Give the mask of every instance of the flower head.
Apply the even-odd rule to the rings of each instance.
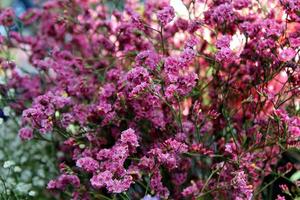
[[[76,166],[82,168],[88,172],[94,172],[99,168],[99,164],[98,161],[97,161],[90,157],[85,157],[78,159],[76,162]]]
[[[157,16],[158,19],[163,26],[165,26],[172,21],[175,16],[175,12],[173,7],[171,6],[167,6],[162,9],[163,10],[158,11]]]
[[[28,127],[23,127],[25,128],[22,128],[19,130],[19,134],[18,134],[21,139],[21,140],[26,141],[24,140],[29,140],[33,138],[33,131],[32,129]]]
[[[279,60],[285,62],[292,60],[296,55],[296,51],[295,50],[291,48],[286,48],[288,49],[284,49],[279,55]]]

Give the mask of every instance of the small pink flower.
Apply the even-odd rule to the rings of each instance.
[[[99,175],[94,175],[90,180],[91,183],[93,187],[99,189],[109,184],[111,184],[109,183],[113,181],[112,180],[113,174],[109,171],[105,171],[98,174]]]
[[[291,48],[286,48],[288,49],[284,49],[279,55],[279,60],[285,62],[292,60],[296,55],[296,51],[295,50]]]
[[[121,138],[121,142],[125,144],[130,144],[132,146],[137,147],[139,146],[138,141],[138,139],[136,135],[134,130],[130,128],[122,132]]]
[[[189,186],[184,189],[183,188],[182,195],[185,197],[195,194],[196,196],[200,191],[200,190],[197,185],[194,181],[192,181],[190,186]]]
[[[285,197],[283,196],[277,195],[277,196],[276,200],[285,200]]]
[[[33,131],[32,129],[28,127],[23,127],[25,128],[21,128],[19,131],[19,134],[18,134],[21,139],[21,140],[25,141],[26,140],[31,140],[33,137]]]
[[[233,3],[234,8],[239,10],[240,9],[247,8],[250,4],[251,6],[251,1],[249,0],[234,0]]]
[[[223,48],[219,50],[216,54],[216,60],[220,62],[229,62],[233,61],[233,60],[235,56],[234,52],[229,48],[227,47],[225,48]]]
[[[165,95],[168,100],[169,98],[169,100],[174,98],[174,94],[176,93],[177,87],[175,84],[171,84],[166,88]]]
[[[296,48],[300,46],[300,37],[298,38],[290,38],[289,40],[291,47]]]
[[[52,189],[56,189],[58,185],[57,182],[58,181],[52,180],[51,179],[47,185],[47,189],[52,190]]]
[[[54,189],[66,189],[64,188],[68,185],[72,185],[74,187],[79,188],[80,186],[80,182],[79,178],[75,175],[62,174],[58,179],[54,180],[50,180],[47,186],[47,189],[53,190]]]
[[[222,48],[229,48],[230,46],[231,36],[227,35],[225,35],[221,36],[217,41],[216,44],[217,48],[221,49]]]
[[[97,161],[90,157],[85,157],[78,159],[76,163],[76,166],[80,167],[81,168],[82,168],[88,172],[94,172],[99,168],[99,164],[98,161]]]
[[[15,14],[12,8],[6,8],[2,10],[0,10],[0,24],[6,26],[12,26],[14,23]]]
[[[175,16],[175,12],[173,7],[171,6],[166,6],[168,7],[164,7],[162,10],[158,11],[157,16],[158,19],[163,26],[167,25],[168,23],[172,21]]]

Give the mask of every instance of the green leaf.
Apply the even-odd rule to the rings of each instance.
[[[298,171],[294,173],[290,178],[291,181],[294,182],[300,179],[300,171]]]

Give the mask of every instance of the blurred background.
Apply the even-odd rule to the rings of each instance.
[[[25,10],[35,6],[41,3],[41,1],[31,0],[1,0],[0,3],[0,7],[13,7],[15,11],[17,14],[18,15],[22,14]]]

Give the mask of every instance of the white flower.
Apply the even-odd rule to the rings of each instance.
[[[5,161],[3,165],[3,168],[9,168],[15,165],[15,162],[11,160],[7,160],[9,161]]]
[[[18,172],[17,173],[22,171],[21,167],[17,166],[14,167],[14,172]]]
[[[35,196],[36,195],[36,191],[31,190],[28,194],[30,196]]]
[[[32,187],[32,185],[30,184],[24,183],[20,182],[22,183],[18,183],[16,187],[16,190],[21,193],[28,193],[28,192]]]
[[[11,111],[11,108],[7,106],[3,108],[3,111],[4,115],[9,116]]]

